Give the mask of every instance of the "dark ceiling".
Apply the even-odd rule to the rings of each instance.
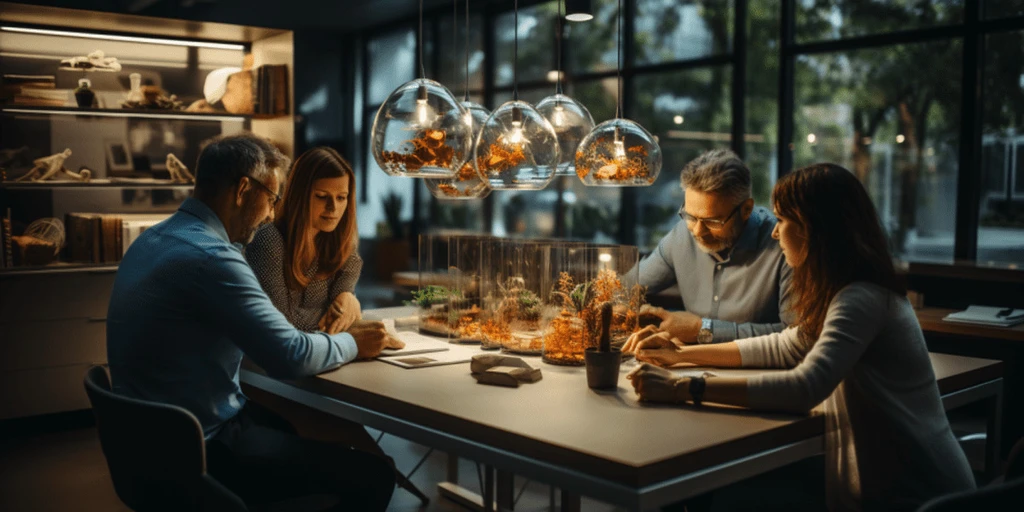
[[[19,3],[27,3],[60,7],[205,21],[296,30],[303,29],[318,29],[342,32],[354,32],[403,20],[414,21],[418,12],[419,4],[417,0],[135,0],[38,0]],[[453,0],[423,0],[425,12],[438,11],[451,12]],[[470,7],[474,12],[487,3],[497,3],[499,0],[471,0]],[[460,10],[465,0],[459,0]],[[504,0],[510,7],[513,2]]]

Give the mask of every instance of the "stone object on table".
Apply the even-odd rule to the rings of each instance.
[[[479,354],[474,356],[471,361],[471,369],[472,375],[479,383],[513,387],[518,387],[521,382],[535,382],[542,379],[541,369],[531,367],[528,363],[517,357],[499,355],[495,354]]]

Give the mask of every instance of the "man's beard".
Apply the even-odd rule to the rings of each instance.
[[[736,219],[735,223],[732,227],[732,231],[727,235],[716,237],[706,242],[702,240],[691,232],[698,248],[705,253],[711,254],[724,252],[730,250],[738,239],[744,224],[740,219]]]

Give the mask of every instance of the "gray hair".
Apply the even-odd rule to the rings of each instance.
[[[259,136],[244,132],[236,135],[219,136],[204,142],[196,165],[196,181],[194,194],[198,196],[211,197],[227,190],[245,175],[264,182],[273,173],[281,173],[290,163],[289,159],[267,140]]]
[[[752,196],[750,171],[746,165],[734,152],[724,149],[718,149],[705,152],[686,165],[681,174],[681,185],[684,189],[692,189],[699,192],[720,194],[734,199],[738,202],[748,199]]]

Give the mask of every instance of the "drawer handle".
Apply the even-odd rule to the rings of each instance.
[[[91,317],[86,321],[91,322],[106,322],[108,318],[104,317],[100,318],[101,317]]]

